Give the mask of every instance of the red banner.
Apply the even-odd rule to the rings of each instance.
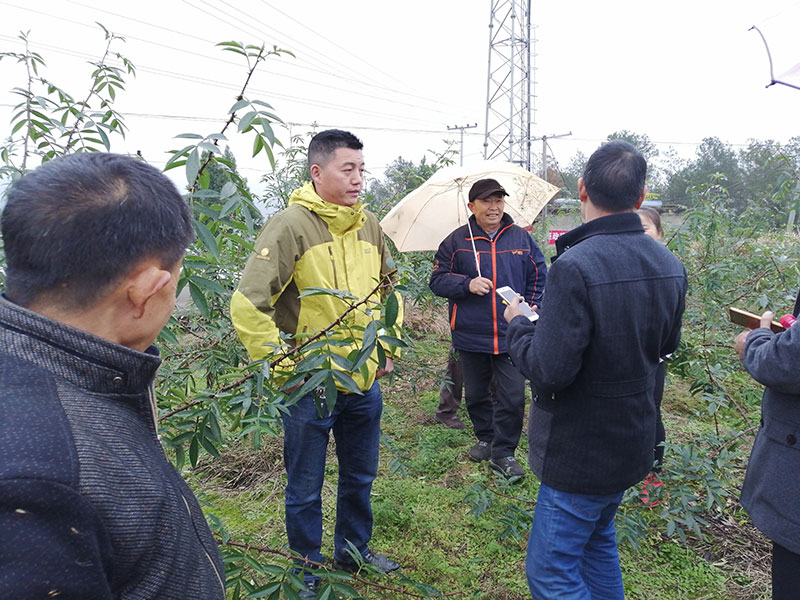
[[[549,230],[548,241],[548,245],[555,245],[556,241],[562,234],[567,233],[568,230]]]

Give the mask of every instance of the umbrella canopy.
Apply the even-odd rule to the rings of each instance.
[[[510,195],[505,198],[505,213],[510,215],[519,226],[528,226],[551,199],[558,193],[559,189],[515,164],[499,161],[484,161],[470,165],[445,167],[439,170],[427,181],[400,201],[381,221],[382,228],[401,252],[428,250],[436,250],[443,239],[456,228],[465,224],[471,214],[467,206],[469,189],[478,180],[488,178],[496,179]]]

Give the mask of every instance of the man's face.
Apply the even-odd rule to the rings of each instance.
[[[323,165],[315,164],[311,166],[311,174],[316,192],[322,199],[333,204],[344,206],[352,206],[356,204],[363,185],[364,161],[361,150],[356,150],[348,148],[337,148],[327,163]]]
[[[504,196],[498,194],[482,199],[476,199],[468,204],[469,208],[475,216],[478,225],[488,233],[491,233],[499,227],[504,213]]]

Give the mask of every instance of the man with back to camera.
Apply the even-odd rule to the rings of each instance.
[[[160,171],[140,161],[115,154],[81,153],[49,161],[12,184],[2,216],[2,233],[6,255],[6,290],[0,302],[0,467],[0,598],[138,599],[225,599],[224,571],[218,550],[194,494],[166,458],[158,438],[153,381],[160,361],[153,343],[173,310],[181,259],[194,234],[190,210],[171,181]]]
[[[545,261],[541,251],[529,233],[514,224],[513,219],[504,212],[506,191],[495,179],[480,179],[473,184],[469,192],[470,224],[458,228],[442,241],[436,254],[429,286],[436,295],[448,298],[453,347],[460,355],[467,408],[477,439],[467,456],[475,462],[490,461],[491,468],[506,477],[524,477],[524,470],[513,457],[521,434],[524,412],[524,394],[525,378],[511,361],[506,351],[506,324],[503,318],[503,301],[494,291],[505,285],[524,295],[525,302],[538,305],[542,296],[546,275]],[[496,384],[494,401],[490,390],[493,376]],[[476,252],[480,262],[480,273],[476,265]]]
[[[252,360],[268,360],[280,351],[282,332],[290,334],[311,333],[325,329],[347,310],[347,303],[330,295],[298,296],[307,287],[343,289],[362,300],[390,273],[389,252],[377,220],[358,200],[363,184],[364,161],[361,141],[349,132],[329,129],[314,136],[308,147],[311,181],[292,193],[288,207],[268,220],[258,238],[231,303],[232,321]],[[334,562],[338,567],[352,571],[358,567],[348,553],[349,542],[357,548],[365,562],[388,573],[400,567],[398,563],[369,549],[373,523],[369,491],[377,473],[382,395],[377,379],[393,370],[393,359],[387,356],[385,367],[378,366],[377,351],[366,364],[366,373],[350,373],[363,391],[358,395],[340,387],[333,412],[319,413],[312,394],[305,396],[284,415],[284,458],[288,477],[285,502],[287,534],[290,548],[299,556],[318,563],[323,563],[321,494],[329,433],[333,429],[339,466],[337,512],[334,541]],[[303,573],[308,590],[301,592],[302,598],[315,598],[320,578],[308,569]],[[352,311],[346,324],[362,328],[379,315],[370,316],[363,311]],[[346,357],[356,346],[331,346],[330,350]]]
[[[531,382],[533,396],[529,425],[529,464],[541,481],[527,550],[526,573],[533,599],[581,598],[623,599],[624,593],[614,529],[614,517],[624,491],[644,478],[653,466],[656,429],[656,411],[653,394],[659,359],[677,349],[687,283],[685,271],[677,257],[647,235],[635,210],[643,203],[647,162],[633,146],[620,140],[603,144],[589,159],[578,187],[584,224],[561,236],[548,276],[547,292],[538,321],[532,323],[520,313],[516,299],[507,308],[509,354]]]

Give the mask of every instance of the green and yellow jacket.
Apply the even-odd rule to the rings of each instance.
[[[258,237],[230,306],[233,324],[252,360],[269,359],[287,349],[280,347],[282,343],[295,344],[327,327],[347,311],[351,304],[366,298],[384,276],[391,272],[388,250],[378,220],[359,203],[350,207],[331,204],[318,197],[311,182],[293,192],[287,208],[268,220]],[[380,311],[373,310],[381,299],[376,293],[367,303],[348,313],[343,323],[337,329],[339,338],[353,337],[357,341],[348,345],[330,345],[332,351],[346,357],[360,342],[363,329],[371,320],[380,318]],[[377,364],[377,350],[368,362],[366,372],[350,373],[362,390],[369,389],[374,381]],[[349,301],[331,294],[299,295],[309,287],[346,291],[355,299]],[[282,342],[280,332],[300,337]]]

